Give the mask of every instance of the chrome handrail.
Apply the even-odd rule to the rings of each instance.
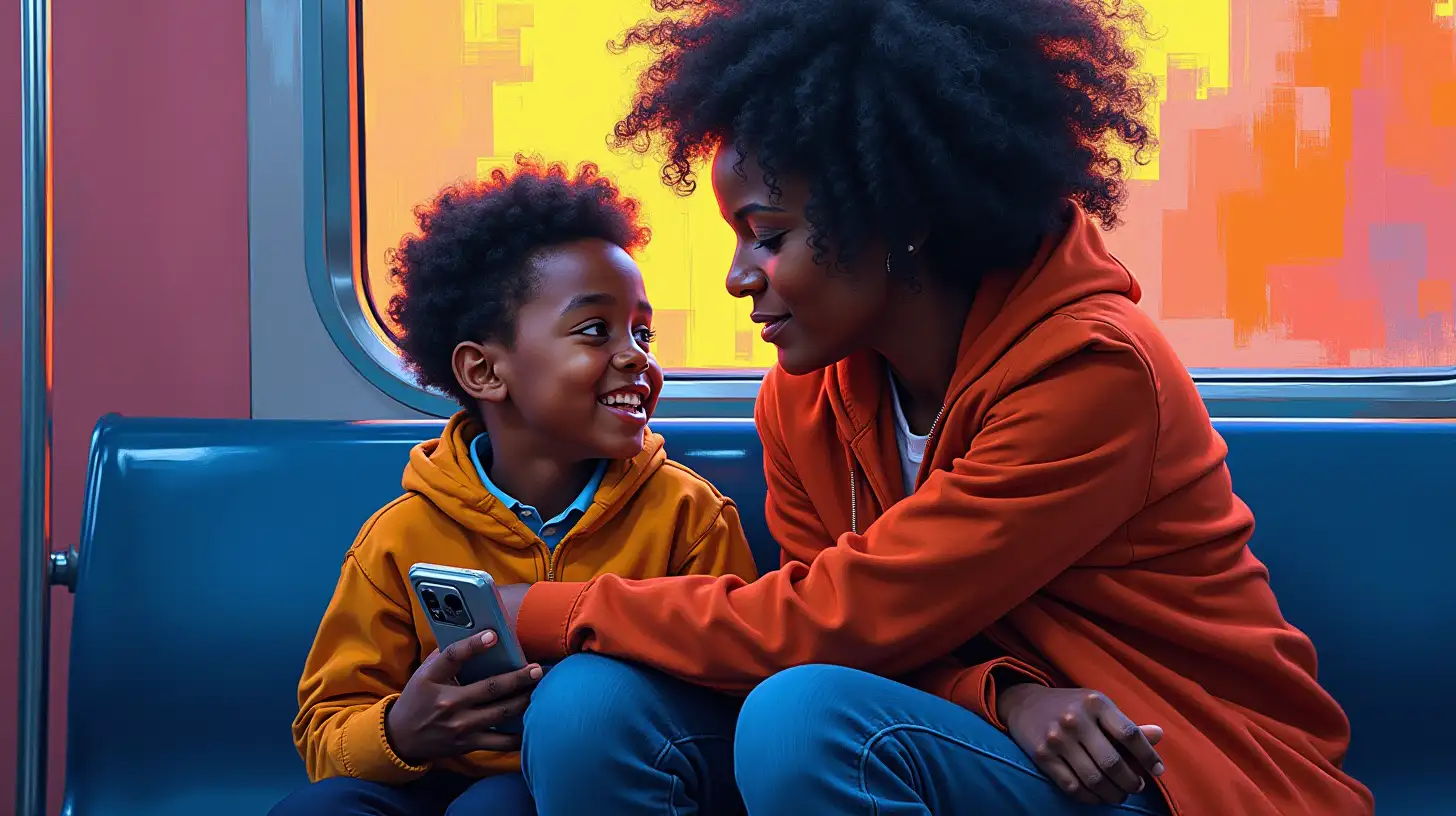
[[[21,0],[22,179],[22,409],[20,554],[16,816],[46,816],[51,549],[50,510],[51,495],[50,326],[51,309],[50,242],[48,227],[50,88],[50,3],[46,0]]]

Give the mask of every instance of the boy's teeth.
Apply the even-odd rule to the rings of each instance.
[[[599,402],[605,405],[618,405],[635,409],[641,407],[642,400],[640,396],[636,394],[610,394],[599,398]]]

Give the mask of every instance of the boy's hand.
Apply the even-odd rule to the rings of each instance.
[[[520,735],[498,733],[490,729],[524,713],[536,683],[543,674],[540,666],[532,664],[516,671],[491,677],[468,685],[458,685],[454,678],[468,660],[492,647],[497,641],[496,633],[488,631],[479,636],[453,643],[443,651],[432,652],[410,679],[386,715],[385,730],[390,746],[401,759],[412,765],[479,750],[510,751],[520,748]]]
[[[1137,726],[1100,692],[1083,689],[1052,689],[1026,682],[998,693],[997,712],[1012,738],[1056,784],[1079,801],[1090,804],[1121,804],[1129,795],[1142,791],[1146,783],[1141,773],[1160,776],[1165,768],[1153,746],[1163,738],[1162,728],[1154,725]]]

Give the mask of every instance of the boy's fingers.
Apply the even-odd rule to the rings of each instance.
[[[522,716],[529,705],[534,688],[523,692],[476,708],[470,711],[467,717],[461,720],[462,727],[471,732],[482,732],[497,728],[503,724]]]
[[[466,662],[478,655],[484,653],[499,640],[494,631],[487,630],[481,634],[452,643],[442,651],[437,651],[424,661],[418,671],[434,683],[445,684],[452,681]]]
[[[462,700],[466,705],[479,706],[501,699],[514,696],[533,687],[543,674],[541,667],[535,664],[531,664],[518,670],[486,678],[462,687]]]
[[[521,735],[506,734],[487,730],[475,731],[467,738],[465,747],[467,751],[483,751],[506,752],[519,750],[521,746]]]

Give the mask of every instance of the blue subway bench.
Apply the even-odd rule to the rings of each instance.
[[[169,420],[106,417],[98,424],[92,446],[70,647],[65,812],[77,816],[257,816],[306,779],[290,737],[297,678],[346,550],[363,520],[400,491],[400,473],[411,445],[439,433],[440,423]],[[1456,802],[1439,775],[1456,767],[1456,747],[1443,736],[1456,729],[1450,691],[1456,688],[1456,604],[1449,590],[1456,568],[1456,493],[1447,474],[1456,457],[1456,422],[1236,420],[1221,423],[1237,490],[1256,512],[1255,552],[1269,566],[1285,615],[1314,639],[1320,654],[1320,678],[1345,707],[1353,722],[1354,742],[1347,767],[1376,791],[1382,815],[1451,812]],[[737,501],[762,567],[777,566],[777,554],[764,526],[760,443],[749,420],[665,420],[654,423],[671,455],[706,476]]]

